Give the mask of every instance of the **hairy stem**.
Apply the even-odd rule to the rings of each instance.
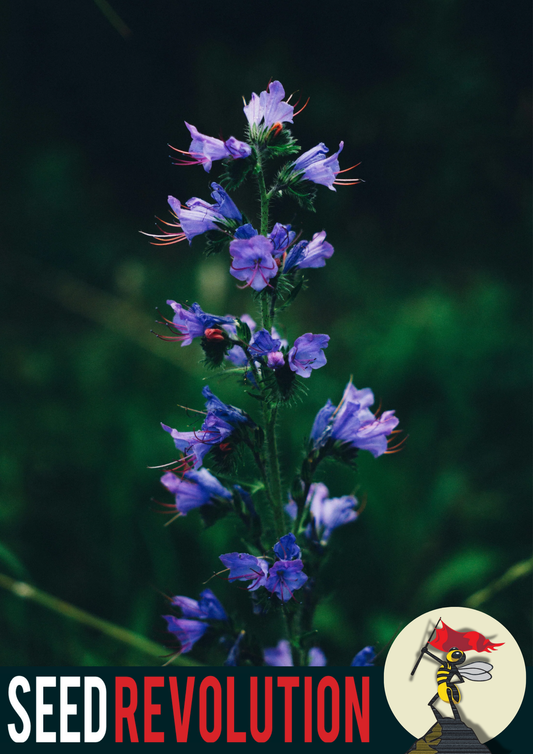
[[[260,197],[260,222],[261,220],[260,231],[261,235],[266,236],[268,232],[269,218],[269,204],[270,198],[267,192],[263,169],[261,153],[259,149],[256,150],[257,162],[257,178]]]
[[[268,405],[264,400],[263,407],[267,453],[267,470],[271,500],[273,506],[273,510],[277,539],[281,538],[285,533],[284,516],[281,483],[281,477],[278,456],[276,430],[276,420],[277,408]]]
[[[266,469],[267,475],[266,484],[273,510],[276,535],[278,539],[285,534],[284,517],[280,470],[278,456],[276,430],[276,424],[277,408],[269,404],[266,396],[264,395],[263,407],[264,425],[266,441]],[[266,236],[268,232],[269,220],[269,204],[270,198],[267,192],[262,163],[261,153],[258,148],[256,152],[257,162],[257,177],[260,199],[260,222],[261,234]],[[262,327],[270,332],[272,325],[272,312],[270,304],[270,296],[263,292],[261,304]]]

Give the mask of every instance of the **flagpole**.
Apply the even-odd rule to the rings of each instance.
[[[426,643],[425,647],[420,650],[420,654],[416,663],[412,671],[411,672],[411,676],[415,676],[414,675],[421,661],[422,657],[424,653],[424,649],[426,649],[433,637],[433,635],[436,631],[438,625],[441,621],[440,616],[432,631],[429,638]]]

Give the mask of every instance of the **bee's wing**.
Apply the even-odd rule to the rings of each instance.
[[[460,675],[468,680],[479,681],[483,681],[490,680],[492,677],[490,671],[493,667],[490,663],[484,662],[473,662],[459,669]]]

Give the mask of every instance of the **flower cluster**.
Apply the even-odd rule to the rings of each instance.
[[[220,559],[229,571],[228,581],[251,581],[247,591],[254,591],[262,587],[279,598],[283,604],[290,599],[294,599],[294,592],[301,588],[308,581],[308,576],[304,573],[300,547],[296,543],[296,539],[293,532],[281,537],[273,549],[278,560],[269,568],[266,560],[246,553],[235,552],[221,555]]]
[[[182,616],[165,615],[169,632],[178,640],[182,653],[189,652],[200,638],[211,633],[228,654],[224,664],[327,665],[323,650],[308,643],[322,583],[317,577],[335,529],[358,520],[362,510],[354,495],[334,496],[316,476],[320,464],[326,458],[352,463],[359,450],[367,450],[376,458],[395,449],[388,446],[399,422],[392,411],[371,413],[374,397],[370,389],[357,390],[350,381],[337,407],[329,399],[315,418],[300,468],[289,490],[284,491],[280,465],[277,438],[280,409],[305,389],[314,371],[325,366],[330,335],[323,333],[286,334],[278,319],[305,287],[305,271],[324,267],[335,251],[324,230],[318,230],[306,241],[292,222],[270,221],[270,204],[281,196],[293,197],[304,208],[313,209],[318,186],[330,189],[359,183],[361,179],[338,177],[349,169],[339,167],[344,141],[332,155],[322,142],[300,154],[300,147],[289,128],[303,108],[297,109],[279,81],[273,81],[259,94],[253,93],[244,106],[245,140],[214,138],[185,123],[191,138],[188,150],[173,148],[177,165],[201,165],[208,174],[219,161],[223,174],[210,184],[211,202],[196,196],[183,203],[172,195],[167,198],[173,219],[149,235],[156,246],[186,241],[194,248],[203,239],[207,255],[220,254],[238,288],[249,289],[259,310],[257,315],[210,314],[196,302],[189,305],[168,299],[173,315],[158,322],[168,330],[158,338],[186,346],[198,340],[204,355],[204,364],[218,375],[236,376],[243,390],[255,399],[249,413],[220,399],[207,385],[202,390],[205,411],[192,410],[202,418],[183,431],[162,424],[181,456],[167,465],[160,483],[175,497],[171,512],[183,516],[198,508],[206,526],[227,515],[236,517],[244,550],[219,555],[229,582],[245,582],[254,612],[276,616],[283,612],[285,636],[273,647],[263,647],[241,619],[230,618],[209,588],[202,592],[198,601],[180,595],[170,601]],[[256,218],[247,218],[230,195],[248,179],[255,180],[261,210]],[[351,665],[372,664],[375,652],[369,645],[355,656]],[[275,172],[269,166],[278,158],[286,160]]]

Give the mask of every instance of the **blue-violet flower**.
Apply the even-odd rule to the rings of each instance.
[[[272,254],[273,244],[271,240],[261,235],[257,235],[247,239],[235,239],[230,243],[229,250],[233,259],[229,273],[237,279],[246,282],[245,287],[249,286],[257,291],[261,291],[269,284],[269,280],[277,275],[279,268]]]
[[[324,334],[318,335],[314,335],[310,333],[306,333],[295,340],[294,346],[290,350],[288,355],[289,365],[291,370],[300,376],[306,378],[310,377],[312,369],[318,369],[326,364],[327,360],[323,351],[328,345],[330,337]]]
[[[192,139],[188,153],[182,150],[172,149],[189,157],[178,160],[175,164],[202,164],[206,172],[210,171],[213,161],[231,158],[236,159],[245,158],[251,155],[251,146],[232,137],[225,141],[205,135],[200,133],[196,127],[185,122],[185,124],[190,133]]]
[[[171,599],[171,604],[181,609],[183,618],[192,618],[200,620],[227,620],[227,615],[222,605],[210,588],[205,590],[200,593],[200,600],[198,601],[188,597],[182,596],[176,596]]]
[[[223,317],[210,314],[203,311],[198,303],[192,303],[190,310],[173,300],[167,300],[167,304],[172,307],[175,313],[173,318],[172,325],[181,335],[173,337],[163,336],[163,340],[182,341],[182,347],[191,344],[194,338],[204,336],[206,330],[217,328],[222,325],[233,325],[236,319],[232,316],[225,316]]]
[[[283,225],[277,222],[269,235],[268,233],[268,237],[273,243],[272,255],[276,257],[281,256],[286,249],[291,245],[296,237],[296,233],[291,230],[291,225]]]
[[[372,666],[374,660],[376,656],[376,652],[372,646],[368,646],[359,651],[354,658],[349,666]]]
[[[250,417],[242,410],[234,406],[224,403],[216,396],[212,392],[207,384],[202,390],[202,394],[206,399],[205,407],[209,413],[212,413],[219,418],[232,425],[241,424],[253,425],[254,424]]]
[[[264,587],[270,592],[276,594],[281,601],[285,602],[294,597],[293,592],[299,589],[306,583],[308,579],[307,575],[303,573],[303,562],[299,559],[294,560],[279,560],[271,567]]]
[[[208,413],[204,421],[200,430],[181,432],[162,423],[161,425],[164,430],[171,434],[177,449],[184,453],[184,458],[183,460],[191,464],[197,469],[202,465],[204,456],[215,446],[220,445],[224,440],[230,436],[233,430],[232,426],[212,413]]]
[[[391,434],[400,421],[394,415],[394,411],[386,411],[378,417],[373,414],[368,407],[374,403],[374,395],[369,388],[357,390],[350,381],[346,388],[340,403],[337,408],[328,400],[327,404],[317,414],[310,436],[312,445],[314,449],[322,448],[330,440],[346,443],[354,448],[368,450],[376,458],[387,451],[387,436]]]
[[[206,505],[211,504],[217,499],[230,500],[232,495],[206,468],[198,471],[192,470],[185,472],[182,478],[171,472],[166,472],[161,478],[161,483],[166,487],[168,491],[175,495],[175,504],[178,512],[185,516],[191,510]]]
[[[288,253],[283,268],[285,273],[294,268],[299,269],[324,267],[327,260],[333,255],[334,249],[332,245],[325,241],[326,236],[326,232],[322,231],[313,235],[313,239],[309,242],[303,241],[297,244]]]
[[[177,638],[181,645],[181,655],[189,652],[197,641],[202,637],[209,627],[209,624],[201,621],[179,618],[169,615],[162,616],[167,622],[168,626],[167,630]]]
[[[314,539],[325,547],[333,530],[340,526],[356,520],[358,516],[356,509],[358,505],[358,499],[351,495],[338,498],[329,498],[328,488],[322,483],[316,483],[311,485],[305,505],[311,511],[312,523],[306,528],[306,535],[308,539]],[[284,508],[294,521],[297,515],[297,505],[292,499]]]
[[[247,587],[248,591],[254,591],[260,587],[265,585],[268,571],[268,565],[264,560],[246,553],[233,552],[221,555],[219,558],[222,562],[230,571],[228,581],[252,581],[251,585]]]
[[[337,175],[340,171],[338,156],[343,148],[344,144],[341,140],[338,151],[329,157],[325,157],[329,151],[325,144],[321,143],[301,155],[294,162],[292,166],[293,173],[301,173],[300,180],[306,180],[326,186],[335,192],[334,186]]]
[[[288,122],[292,124],[294,107],[287,102],[282,101],[285,95],[284,89],[282,85],[279,81],[273,81],[268,86],[266,91],[261,92],[259,96],[255,93],[252,93],[250,102],[244,106],[244,112],[250,126],[254,126],[267,129],[278,123]]]

